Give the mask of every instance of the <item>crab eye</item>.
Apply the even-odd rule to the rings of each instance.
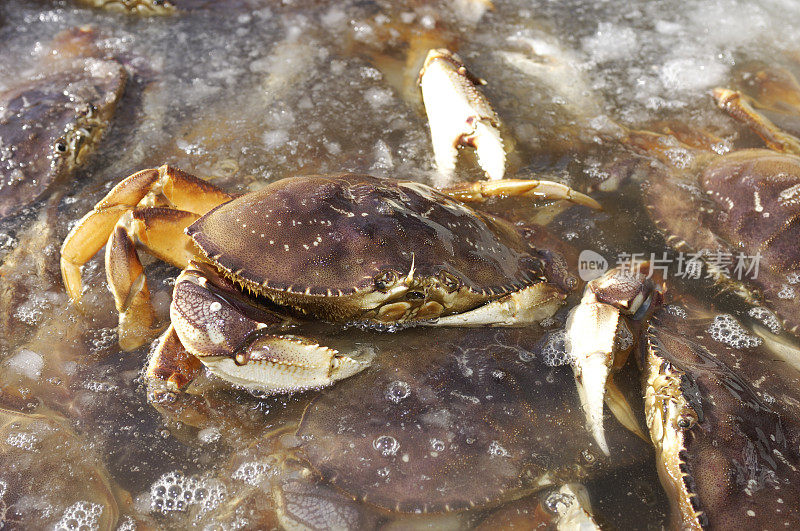
[[[387,270],[377,275],[374,279],[374,284],[376,289],[380,291],[385,291],[394,285],[397,279],[397,273],[392,270]]]
[[[452,292],[457,291],[461,286],[461,280],[450,273],[446,271],[442,271],[439,276],[442,284],[444,285],[448,292]]]
[[[686,411],[679,416],[677,420],[677,426],[682,430],[687,430],[692,428],[698,420],[696,414],[692,411]]]
[[[67,145],[65,141],[61,140],[57,141],[54,147],[57,152],[61,153],[65,153],[67,150]]]

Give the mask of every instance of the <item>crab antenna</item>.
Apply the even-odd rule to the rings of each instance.
[[[410,284],[413,280],[413,278],[415,270],[415,255],[412,251],[412,263],[408,274],[406,278],[406,283]]]

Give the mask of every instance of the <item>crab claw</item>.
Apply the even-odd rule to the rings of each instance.
[[[645,274],[629,269],[615,268],[588,283],[581,301],[570,313],[566,325],[566,335],[567,351],[571,359],[578,391],[587,421],[587,428],[592,434],[599,448],[608,456],[609,452],[603,429],[603,403],[608,399],[607,390],[612,390],[609,405],[621,423],[633,431],[641,433],[629,406],[610,379],[610,374],[613,367],[623,366],[633,342],[628,340],[626,345],[620,345],[622,327],[626,327],[623,317],[638,321],[649,315],[654,301],[660,301],[661,296],[654,284]]]
[[[455,169],[459,146],[470,146],[475,148],[479,164],[490,179],[502,179],[505,172],[506,155],[499,129],[500,121],[485,96],[477,87],[486,82],[471,74],[458,56],[446,49],[434,49],[429,51],[419,75],[419,81],[431,131],[435,160],[439,172],[449,178]]]
[[[165,381],[168,390],[178,390],[186,386],[198,374],[201,362],[213,373],[234,384],[265,394],[300,391],[323,387],[361,371],[369,365],[373,354],[370,349],[355,349],[345,354],[299,336],[286,333],[285,327],[288,323],[284,318],[253,306],[235,290],[232,283],[206,266],[193,262],[176,279],[170,313],[172,324],[155,349],[149,362],[147,379]]]

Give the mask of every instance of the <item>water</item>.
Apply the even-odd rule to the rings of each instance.
[[[555,204],[536,209],[521,201],[496,201],[490,208],[516,220],[536,220],[574,250],[592,249],[612,261],[620,253],[672,253],[642,207],[640,185],[649,176],[630,159],[630,150],[610,140],[617,125],[641,129],[668,119],[714,132],[729,147],[759,146],[761,142],[717,109],[708,91],[739,79],[747,66],[760,62],[798,69],[798,3],[719,0],[636,2],[620,8],[618,2],[498,2],[488,11],[480,0],[449,2],[332,2],[233,0],[229,2],[177,1],[181,15],[143,19],[81,7],[70,1],[10,1],[0,3],[0,91],[43,69],[55,35],[80,25],[96,28],[95,55],[121,61],[130,77],[105,139],[72,178],[51,187],[52,197],[62,193],[53,216],[44,217],[46,198],[0,224],[0,254],[5,292],[0,350],[0,404],[12,411],[3,429],[0,506],[9,525],[110,527],[148,524],[166,527],[268,527],[284,522],[377,526],[399,518],[399,523],[453,527],[480,525],[495,507],[529,514],[561,485],[536,491],[531,480],[478,511],[414,516],[411,501],[398,500],[411,515],[396,516],[357,504],[323,482],[308,484],[298,463],[275,463],[275,455],[309,442],[293,440],[293,429],[314,393],[262,399],[211,381],[175,408],[153,408],[139,374],[148,354],[147,346],[126,354],[117,347],[115,308],[106,288],[102,255],[84,267],[85,300],[80,310],[68,302],[58,275],[58,247],[73,223],[122,178],[138,170],[167,163],[206,179],[232,193],[248,192],[290,175],[350,171],[439,183],[415,75],[429,47],[453,47],[475,73],[488,81],[484,91],[503,121],[510,151],[508,176],[550,178],[589,192],[607,207],[601,214]],[[506,366],[518,362],[541,370],[525,382],[546,423],[570,414],[580,435],[580,412],[560,345],[563,311],[531,340],[489,331],[454,359],[461,375],[497,391],[492,397],[470,384],[446,394],[453,408],[498,403],[516,379],[507,377]],[[652,451],[642,446],[618,461],[604,462],[587,437],[585,456],[572,476],[551,455],[537,455],[531,474],[549,466],[561,472],[558,481],[581,482],[589,491],[598,521],[613,527],[666,525],[668,507],[654,468]],[[405,331],[394,335],[351,329],[333,333],[333,342],[378,349],[375,372],[387,371],[386,384],[363,409],[394,407],[416,419],[412,405],[432,389],[404,377],[406,355],[431,356],[430,344],[445,341],[437,331]],[[419,421],[441,431],[420,436],[420,449],[385,430],[362,442],[357,424],[335,426],[358,443],[375,485],[391,485],[406,468],[375,460],[425,454],[432,460],[484,439],[457,433],[455,409],[441,409]],[[47,464],[73,454],[52,443],[54,436],[81,446],[88,456],[71,469],[76,481],[37,498],[10,461],[23,454]],[[176,269],[145,259],[158,321],[165,324]],[[490,447],[479,458],[498,470],[525,448],[511,446],[500,434],[483,434]],[[475,180],[483,175],[468,156],[457,167],[456,180]],[[481,349],[498,353],[507,365],[492,367],[475,361]],[[723,301],[740,320],[750,307],[732,297]],[[631,369],[619,385],[636,396],[637,374]],[[557,386],[567,402],[552,404],[541,389]],[[626,432],[607,418],[607,429],[627,444]],[[701,294],[714,293],[709,280],[688,285]],[[729,335],[756,341],[742,329],[727,327]]]

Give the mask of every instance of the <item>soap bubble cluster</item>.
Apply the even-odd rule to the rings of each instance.
[[[55,526],[56,531],[87,531],[99,529],[99,519],[104,509],[102,505],[86,501],[81,501],[72,505],[66,509],[62,517]]]
[[[725,344],[735,348],[753,348],[759,346],[762,342],[761,338],[749,334],[736,320],[731,314],[720,314],[715,317],[713,322],[708,329],[708,332],[714,340]]]
[[[210,511],[217,507],[224,498],[227,492],[225,486],[219,482],[208,478],[187,477],[181,471],[172,471],[163,475],[153,483],[150,490],[152,511],[167,514],[171,512],[185,512],[192,506],[198,506],[201,512]]]
[[[39,440],[36,436],[30,433],[22,432],[16,432],[8,435],[6,442],[11,446],[25,450],[31,451],[35,451]]]

